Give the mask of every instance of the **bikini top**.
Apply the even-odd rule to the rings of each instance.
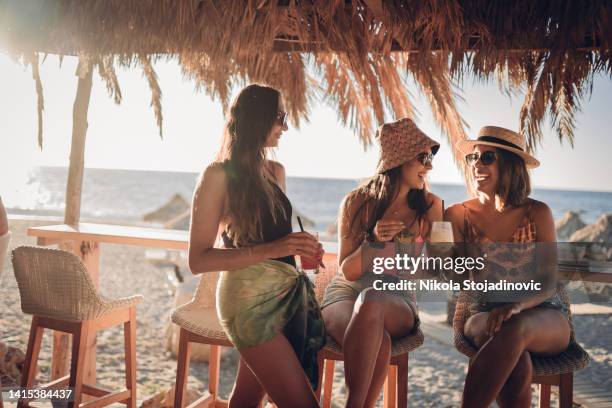
[[[276,183],[272,182],[273,187],[278,191],[284,212],[279,209],[275,217],[272,216],[272,212],[268,209],[263,213],[262,224],[262,232],[263,242],[271,242],[283,238],[292,232],[292,206],[290,201],[283,191]],[[232,248],[234,245],[227,228],[221,234],[225,248]],[[296,262],[294,256],[286,256],[275,260],[289,264],[296,267]]]
[[[534,221],[531,216],[531,204],[529,204],[525,215],[507,242],[514,243],[532,243],[536,242],[536,226]],[[472,222],[469,215],[471,210],[463,202],[464,212],[464,234],[465,242],[480,243],[492,243],[499,242],[492,239]]]

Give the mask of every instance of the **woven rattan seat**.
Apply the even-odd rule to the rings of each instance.
[[[540,399],[544,399],[542,406],[549,406],[550,383],[561,386],[561,395],[562,405],[571,407],[572,395],[572,382],[573,372],[580,370],[588,366],[590,358],[587,352],[576,342],[574,327],[572,323],[571,312],[569,312],[571,330],[570,335],[570,343],[567,349],[559,355],[547,357],[531,356],[534,372],[533,382],[542,384]],[[474,356],[478,351],[469,341],[464,334],[465,323],[471,315],[475,313],[475,307],[474,295],[468,292],[461,292],[458,297],[453,321],[454,343],[458,351],[470,358]],[[569,311],[570,301],[566,291],[560,287],[559,292],[561,299]],[[563,386],[562,382],[569,385]]]
[[[55,249],[25,246],[14,249],[12,257],[15,275],[21,296],[21,306],[23,313],[67,321],[76,322],[95,319],[119,309],[134,306],[144,299],[139,295],[110,300],[104,297],[96,289],[82,261],[75,255],[66,251]]]
[[[555,356],[547,357],[532,356],[532,361],[535,375],[553,375],[573,372],[584,368],[588,365],[590,358],[586,352],[575,340],[575,333],[572,323],[571,327],[570,344],[565,352]],[[474,312],[472,298],[467,292],[462,292],[458,298],[453,321],[454,335],[454,340],[457,350],[469,357],[473,357],[478,351],[463,334],[466,321]],[[569,300],[566,292],[562,289],[560,292],[563,302],[569,307]],[[570,314],[570,324],[571,322],[571,312]]]
[[[219,275],[219,271],[201,274],[200,280],[193,297],[189,302],[178,307],[172,312],[171,317],[173,322],[189,332],[209,339],[212,341],[225,342],[229,347],[231,345],[219,322],[216,310],[216,286]]]
[[[20,292],[22,312],[33,315],[21,383],[21,387],[29,389],[33,386],[37,371],[37,362],[44,329],[49,329],[72,334],[72,346],[70,374],[38,387],[43,389],[69,387],[74,390],[73,401],[68,402],[68,407],[79,406],[84,395],[90,395],[97,398],[89,402],[92,406],[101,407],[121,402],[132,408],[136,407],[137,398],[136,371],[136,305],[144,298],[139,295],[111,300],[99,294],[83,262],[74,254],[61,250],[36,247],[23,246],[15,249],[12,253],[13,268]],[[95,338],[97,331],[123,324],[126,374],[126,387],[118,391],[112,391],[96,387],[96,383],[88,384],[84,383],[84,373],[88,370],[95,370],[95,362],[90,362],[87,347]],[[17,407],[27,406],[28,401],[20,400]]]
[[[415,333],[392,342],[392,349],[391,356],[394,357],[413,351],[422,345],[424,341],[424,335],[420,328]],[[342,348],[334,339],[328,336],[324,351],[340,354],[342,354]]]
[[[219,374],[221,350],[221,346],[233,347],[219,323],[216,310],[216,286],[220,272],[208,272],[201,274],[199,283],[193,297],[189,302],[174,309],[171,315],[172,321],[180,327],[174,407],[182,407],[184,403],[184,397],[188,378],[190,354],[191,348],[189,343],[210,344],[208,393],[193,403],[194,406],[207,403],[214,407],[216,403],[222,402],[219,398]]]

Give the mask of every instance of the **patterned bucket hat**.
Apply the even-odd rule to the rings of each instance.
[[[380,156],[377,168],[377,173],[382,173],[388,170],[399,166],[415,158],[429,147],[434,155],[439,150],[440,144],[421,131],[411,119],[403,118],[397,121],[383,124],[378,130],[376,136],[380,146]]]

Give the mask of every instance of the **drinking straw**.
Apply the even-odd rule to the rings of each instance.
[[[302,232],[304,232],[304,228],[300,217],[298,216],[297,215],[297,220],[299,225]]]

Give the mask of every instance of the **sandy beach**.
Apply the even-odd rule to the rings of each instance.
[[[101,252],[100,284],[102,293],[110,298],[139,294],[144,295],[145,300],[138,306],[137,315],[137,371],[139,403],[151,396],[172,386],[176,375],[176,360],[165,348],[165,328],[172,306],[175,288],[168,278],[168,268],[156,266],[145,260],[145,248],[103,244]],[[426,331],[425,344],[410,355],[409,372],[409,399],[411,406],[424,407],[451,407],[459,405],[467,360],[452,347],[428,336]],[[582,307],[582,312],[574,317],[577,339],[591,355],[592,361],[588,368],[576,374],[576,379],[584,379],[612,393],[612,314],[590,314],[588,308]],[[7,259],[0,287],[0,339],[8,345],[25,351],[31,318],[21,313],[18,291],[10,263]],[[121,329],[117,328],[98,333],[98,378],[101,385],[111,388],[121,386],[124,380],[123,349],[123,337]],[[231,390],[236,370],[238,355],[234,350],[229,350],[222,359],[221,382],[221,394],[226,397]],[[28,226],[49,224],[50,222],[23,220],[10,220],[10,228],[14,232],[10,248],[25,244],[34,245],[36,240],[24,234]],[[207,363],[192,362],[189,387],[202,392],[207,384]],[[39,361],[40,372],[38,381],[48,380],[50,367],[51,333],[46,331]],[[336,365],[335,387],[333,397],[333,406],[343,406],[345,395],[342,363]],[[442,312],[444,305],[428,303],[420,306],[425,313],[422,320],[435,323],[443,318]],[[538,397],[534,391],[534,405]]]

